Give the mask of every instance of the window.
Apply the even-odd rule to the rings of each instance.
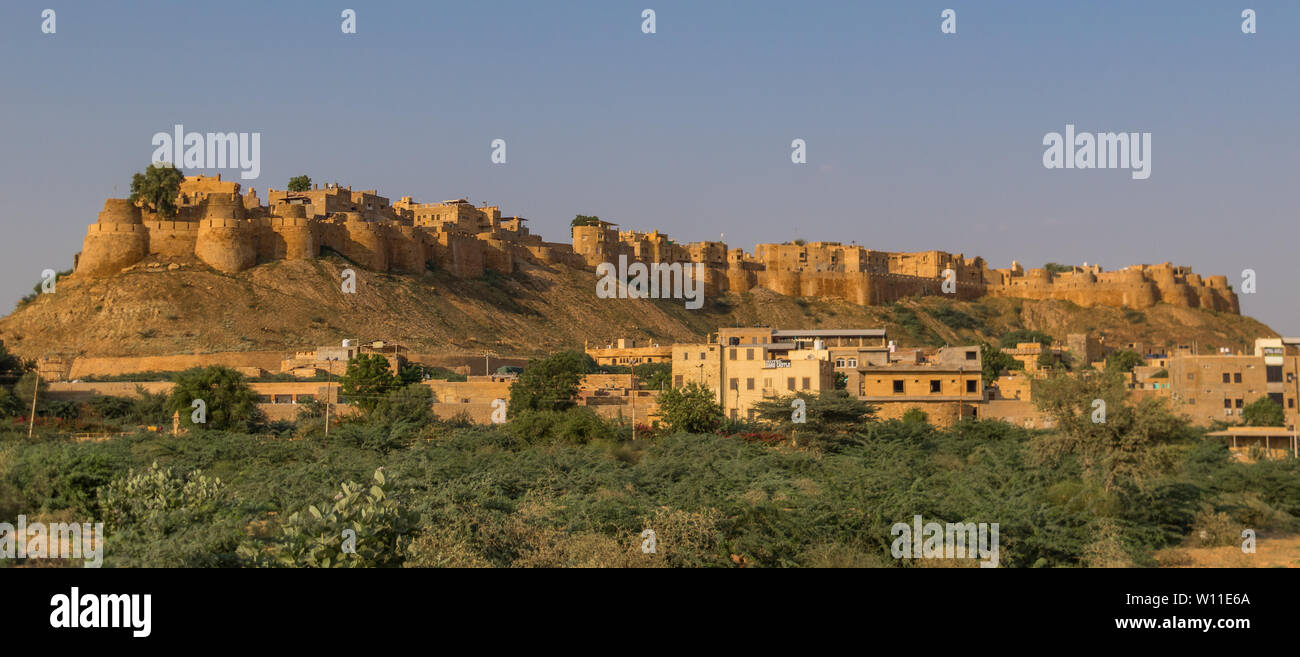
[[[1296,402],[1295,398],[1288,398],[1287,402],[1287,407],[1292,409],[1296,408],[1296,406],[1295,402]]]
[[[965,352],[965,359],[969,361],[976,360],[977,352],[973,350],[969,350]]]
[[[752,349],[747,349],[746,352],[746,360],[750,360],[750,361],[754,360],[754,350]]]
[[[966,381],[966,392],[972,394],[977,392],[977,382],[973,379]]]
[[[840,358],[835,361],[835,368],[843,368],[846,366],[846,362],[844,358]]]
[[[751,390],[751,391],[755,389],[755,378],[746,378],[746,390]]]
[[[1280,407],[1282,407],[1284,402],[1284,397],[1283,393],[1268,393],[1269,399],[1274,402]]]
[[[1233,374],[1234,383],[1241,383],[1242,381],[1242,376],[1240,372]]]
[[[683,352],[683,360],[689,360],[689,352]]]
[[[1278,365],[1266,365],[1266,382],[1282,382],[1282,366]]]
[[[730,378],[729,381],[729,388],[732,390],[739,390],[739,382],[738,378]]]
[[[792,391],[795,390],[795,377],[787,377],[787,385],[788,389]]]
[[[848,359],[848,366],[852,368],[856,368],[858,366],[858,362],[856,358],[852,358]]]
[[[764,378],[763,385],[765,389],[772,389],[772,380],[769,376],[768,378]]]
[[[942,388],[940,380],[930,380],[929,384],[931,393],[940,393]]]
[[[704,352],[700,352],[699,356],[699,360],[704,360],[705,358],[705,354]]]
[[[674,387],[681,387],[683,384],[683,375],[676,375],[674,378]]]
[[[810,390],[810,377],[802,377],[802,390]]]
[[[1239,398],[1235,400],[1235,408],[1239,409],[1243,408],[1243,399]]]
[[[894,394],[903,394],[904,390],[904,381],[900,379],[893,380],[893,390]]]
[[[1225,383],[1230,383],[1230,374],[1226,372],[1222,374],[1222,382]]]
[[[729,350],[729,360],[735,361],[736,359],[737,354],[737,350],[733,348]]]
[[[1232,400],[1225,397],[1224,402],[1224,409],[1228,409],[1232,408]]]

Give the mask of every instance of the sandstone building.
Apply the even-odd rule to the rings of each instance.
[[[404,196],[395,204],[373,190],[355,190],[334,183],[299,192],[269,189],[266,205],[251,188],[242,194],[240,184],[217,177],[187,176],[179,189],[177,216],[164,218],[125,199],[108,199],[96,223],[89,226],[75,269],[80,276],[108,276],[145,259],[196,259],[222,272],[238,272],[268,261],[311,259],[330,249],[371,270],[416,273],[437,267],[459,277],[478,277],[488,270],[509,274],[522,262],[588,269],[623,257],[646,264],[701,263],[705,294],[742,293],[759,287],[789,296],[836,298],[862,305],[883,304],[914,295],[941,295],[967,300],[987,296],[1067,300],[1082,306],[1103,305],[1143,309],[1162,303],[1238,314],[1238,300],[1224,276],[1201,277],[1188,268],[1170,264],[1136,265],[1108,273],[1095,265],[1056,271],[1023,268],[1017,263],[1006,269],[990,269],[982,258],[936,251],[890,252],[832,242],[757,244],[752,254],[716,241],[678,244],[660,232],[619,231],[614,223],[602,221],[572,227],[571,244],[548,242],[529,232],[522,217],[502,217],[498,206],[475,206],[463,198],[424,204]]]

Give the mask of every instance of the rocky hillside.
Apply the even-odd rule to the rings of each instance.
[[[767,325],[790,328],[884,327],[903,347],[992,340],[1013,328],[1039,329],[1063,340],[1067,333],[1087,332],[1105,336],[1108,343],[1194,341],[1204,347],[1250,345],[1256,337],[1277,335],[1252,318],[1163,305],[1141,312],[1108,307],[1082,308],[1069,302],[987,298],[973,303],[926,297],[881,307],[861,307],[838,301],[791,298],[762,290],[710,299],[701,310],[686,310],[682,301],[601,299],[596,296],[593,272],[528,266],[509,277],[490,273],[482,279],[460,280],[438,271],[416,276],[382,274],[358,269],[357,293],[343,294],[338,281],[348,263],[333,255],[315,261],[274,261],[231,276],[194,264],[176,268],[143,264],[106,279],[60,278],[56,293],[40,295],[0,321],[0,341],[26,359],[54,353],[76,356],[123,356],[294,349],[338,342],[341,338],[395,340],[418,352],[454,354],[492,352],[500,356],[530,356],[630,337],[666,343],[697,340],[719,326]]]

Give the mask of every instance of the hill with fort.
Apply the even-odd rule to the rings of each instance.
[[[934,251],[901,254],[830,242],[758,244],[752,253],[717,242],[678,244],[659,232],[624,231],[594,218],[573,227],[569,243],[549,242],[530,232],[523,217],[503,217],[496,206],[474,206],[464,199],[421,204],[406,196],[395,203],[375,192],[328,184],[297,192],[270,190],[264,204],[253,190],[216,177],[193,176],[181,182],[175,215],[166,217],[127,199],[109,199],[88,231],[70,276],[59,279],[55,293],[37,295],[0,322],[0,339],[23,357],[143,355],[290,349],[348,338],[393,340],[427,352],[534,355],[627,337],[663,342],[697,340],[719,326],[746,325],[887,327],[901,343],[932,344],[988,339],[1018,328],[1041,330],[1063,339],[1066,333],[1088,332],[1115,341],[1239,346],[1274,332],[1255,320],[1239,315],[1238,299],[1222,275],[1204,277],[1175,265],[1137,265],[1109,273],[1096,266],[1043,269],[990,269],[981,258]],[[597,298],[595,266],[621,259],[665,267],[677,266],[701,276],[707,302],[700,310],[687,310],[679,300]],[[342,291],[340,281],[356,276],[356,293]]]

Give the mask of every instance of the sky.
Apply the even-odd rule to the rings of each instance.
[[[574,214],[598,215],[627,229],[660,230],[680,242],[724,238],[733,248],[798,239],[852,242],[885,251],[941,250],[984,257],[991,267],[1087,262],[1111,269],[1170,261],[1205,275],[1222,274],[1241,293],[1245,269],[1254,271],[1256,293],[1241,295],[1242,309],[1284,335],[1300,335],[1296,253],[1296,109],[1300,101],[1300,3],[1289,1],[894,2],[640,1],[311,2],[125,3],[7,0],[0,9],[0,229],[0,307],[9,308],[49,269],[67,270],[106,197],[127,197],[131,175],[151,163],[155,132],[260,132],[260,177],[239,182],[264,194],[296,175],[427,201],[466,197],[530,219],[531,231],[564,242]],[[1071,124],[1080,132],[1150,132],[1151,177],[1136,181],[1126,169],[1045,169],[1044,136]],[[956,34],[941,33],[941,12],[956,10]],[[805,140],[807,163],[791,162],[793,139]],[[1241,12],[1254,9],[1257,33],[1243,34]],[[494,139],[506,140],[506,163],[491,162]],[[343,9],[356,12],[356,34],[342,33]],[[45,8],[55,9],[55,34],[41,33]],[[643,34],[642,11],[655,11],[655,34]]]

